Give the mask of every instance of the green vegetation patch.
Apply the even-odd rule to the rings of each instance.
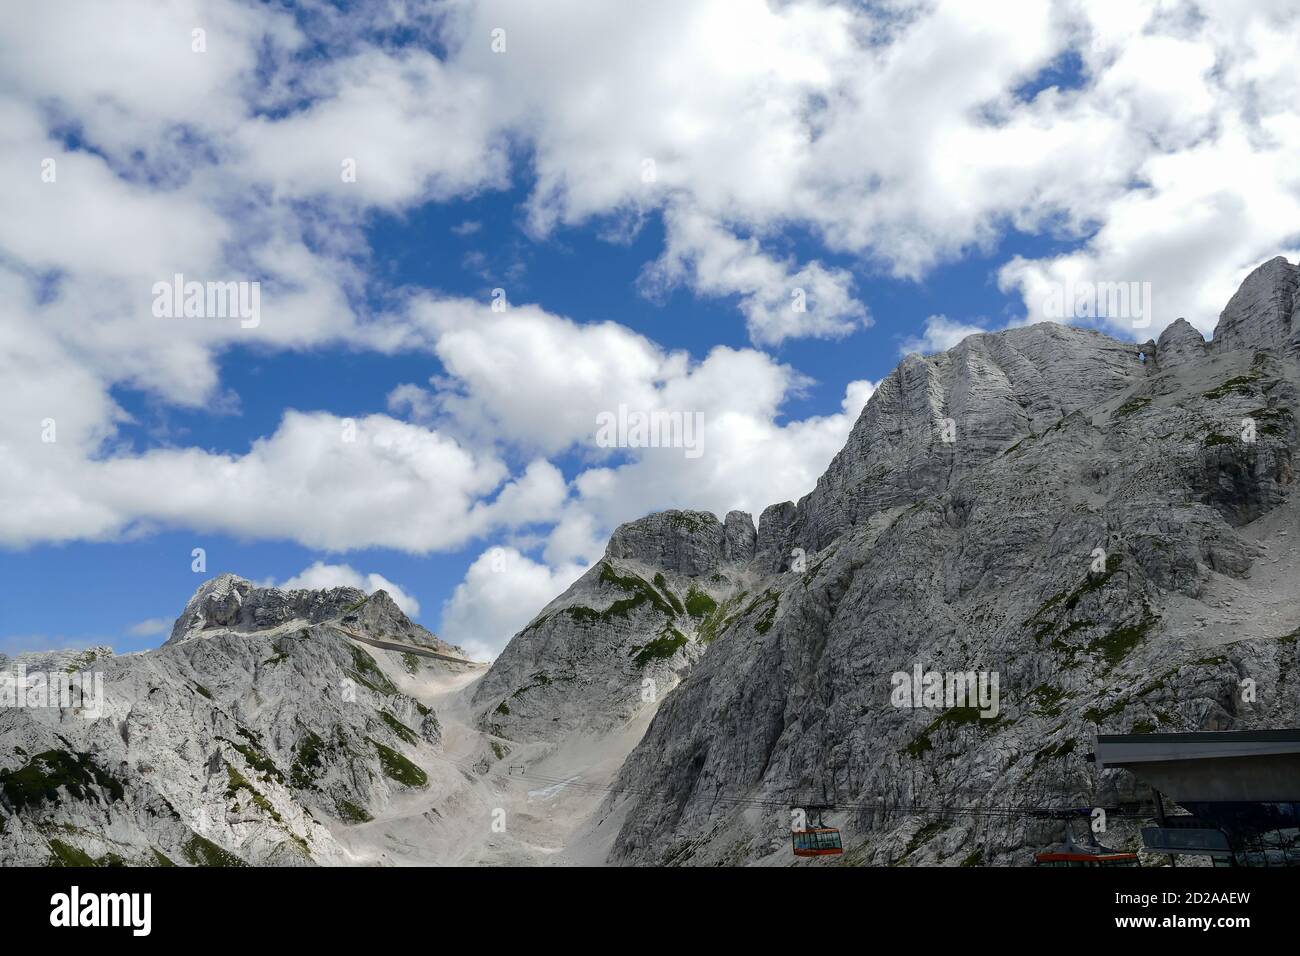
[[[919,758],[928,751],[934,749],[931,735],[948,726],[955,727],[976,726],[984,733],[1004,724],[1001,716],[987,718],[981,717],[981,710],[977,707],[952,707],[945,710],[936,718],[901,751],[912,758]]]
[[[1104,708],[1089,708],[1083,712],[1084,719],[1096,724],[1101,725],[1108,719],[1122,712],[1128,705],[1129,701],[1124,698]]]
[[[626,616],[642,605],[647,603],[666,616],[672,617],[677,613],[672,606],[658,591],[642,578],[636,574],[619,575],[609,563],[603,563],[599,581],[603,584],[608,584],[630,593],[632,597],[616,601],[598,615],[601,619],[608,620]]]
[[[1123,558],[1121,554],[1112,554],[1107,557],[1104,571],[1095,574],[1090,572],[1082,583],[1072,590],[1060,592],[1046,600],[1029,620],[1025,622],[1026,626],[1041,625],[1045,616],[1054,611],[1073,611],[1084,596],[1104,588],[1121,567]]]
[[[683,530],[693,534],[703,531],[705,527],[705,521],[697,514],[693,512],[679,512],[670,516],[669,523],[674,529]]]
[[[348,672],[355,680],[376,693],[386,696],[392,696],[399,692],[387,677],[374,659],[370,654],[353,644],[348,644],[354,666],[352,670]]]
[[[1159,619],[1154,615],[1147,612],[1140,621],[1114,629],[1105,635],[1095,639],[1086,646],[1086,650],[1093,653],[1100,652],[1109,668],[1118,664],[1135,647],[1144,640]]]
[[[1257,434],[1276,436],[1286,436],[1294,426],[1294,418],[1288,409],[1274,407],[1264,407],[1248,412],[1246,416],[1255,420]]]
[[[532,682],[519,688],[513,692],[510,699],[516,699],[520,698],[529,691],[535,688],[548,686],[557,681],[569,681],[573,678],[562,676],[552,678],[543,671],[537,671],[532,674]],[[497,707],[497,712],[504,715],[509,715],[510,711],[508,704],[504,701]]]
[[[413,675],[418,673],[420,666],[420,661],[418,656],[409,652],[402,652],[401,657],[404,668],[408,674]]]
[[[642,668],[654,660],[670,658],[682,647],[687,643],[687,638],[674,628],[669,627],[659,636],[643,647],[634,647],[632,651],[635,665]]]
[[[939,821],[933,821],[922,826],[911,838],[901,858],[906,858],[934,837],[948,828],[949,824]]]
[[[182,847],[182,855],[187,862],[194,866],[209,867],[243,867],[247,865],[243,860],[203,837],[196,834]]]
[[[237,800],[241,791],[247,791],[253,804],[269,816],[277,823],[283,823],[281,816],[264,796],[234,767],[227,762],[228,782],[226,793],[228,799]]]
[[[241,744],[224,737],[218,737],[242,755],[252,769],[260,775],[264,781],[274,780],[283,784],[284,776],[272,759],[260,750],[253,744],[260,743],[260,738],[241,727],[239,730],[251,743]]]
[[[295,750],[295,757],[290,769],[290,781],[293,787],[300,789],[314,789],[322,763],[321,755],[326,746],[321,737],[309,731],[299,742]]]
[[[1027,695],[1031,708],[1035,714],[1039,716],[1052,718],[1060,716],[1063,704],[1070,694],[1057,688],[1044,684],[1036,687]]]
[[[47,802],[60,803],[60,788],[76,799],[99,802],[99,797],[94,787],[98,787],[107,794],[109,803],[121,800],[124,795],[124,786],[113,775],[96,763],[89,754],[58,750],[50,750],[35,755],[20,769],[0,772],[0,787],[7,801],[17,810]]]
[[[1138,396],[1130,399],[1118,408],[1114,414],[1114,417],[1119,418],[1130,416],[1140,411],[1150,404],[1152,399],[1146,396]]]
[[[1033,760],[1036,763],[1046,759],[1065,757],[1073,752],[1077,741],[1071,739],[1056,745],[1043,748],[1036,753]]]
[[[1259,371],[1253,369],[1251,373],[1229,379],[1212,389],[1203,393],[1204,398],[1212,400],[1218,400],[1232,394],[1250,396],[1254,391],[1254,387],[1260,376]]]
[[[756,611],[760,612],[759,618],[754,625],[755,630],[760,634],[765,634],[772,628],[779,605],[780,596],[776,591],[770,589],[762,595],[754,599],[742,614],[747,617]]]
[[[75,673],[87,667],[99,658],[99,652],[95,650],[88,650],[66,666],[65,671],[69,673]]]
[[[654,584],[662,593],[678,615],[684,613],[683,605],[670,589],[663,574],[661,573],[656,573],[653,579]]]
[[[345,823],[354,824],[369,822],[373,820],[373,816],[356,804],[346,799],[338,798],[335,802],[336,815]]]
[[[692,586],[688,593],[685,607],[688,614],[694,618],[705,618],[717,608],[717,602],[707,593],[699,590]]]
[[[418,738],[415,732],[409,727],[399,721],[389,713],[381,710],[379,716],[397,736],[407,743],[413,745],[417,743]]]
[[[88,854],[57,839],[51,839],[48,845],[53,855],[49,865],[53,867],[94,867],[97,863]]]
[[[698,635],[701,642],[707,644],[714,640],[717,636],[728,628],[740,615],[736,610],[747,596],[747,592],[742,591],[725,599],[699,624]]]
[[[418,789],[426,787],[428,783],[427,774],[403,755],[371,738],[367,738],[375,748],[384,774],[395,781],[405,786]]]

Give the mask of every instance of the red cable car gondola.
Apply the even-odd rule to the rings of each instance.
[[[795,856],[809,857],[839,855],[843,852],[840,831],[834,828],[815,828],[792,831],[792,848]]]
[[[1065,840],[1062,846],[1049,851],[1036,854],[1034,858],[1034,866],[1061,867],[1137,867],[1141,865],[1137,854],[1113,850],[1095,843],[1089,846],[1080,846],[1073,841],[1068,823],[1065,830]]]
[[[816,823],[803,829],[792,829],[792,849],[795,856],[811,857],[841,855],[843,850],[840,832],[837,828],[826,827],[821,819],[822,809],[830,809],[829,806],[810,805],[800,808],[806,812],[816,814]]]

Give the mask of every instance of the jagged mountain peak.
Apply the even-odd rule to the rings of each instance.
[[[638,561],[689,576],[715,573],[722,565],[748,563],[754,556],[756,536],[752,515],[733,509],[722,522],[711,512],[691,510],[666,510],[620,525],[611,536],[605,554],[608,558]]]
[[[1155,357],[1161,367],[1166,369],[1197,361],[1204,357],[1207,347],[1204,337],[1186,318],[1180,317],[1163,330],[1156,344]]]
[[[266,630],[297,620],[314,623],[343,616],[350,608],[367,599],[365,593],[353,587],[340,587],[323,590],[285,590],[257,585],[247,579],[231,573],[223,573],[200,585],[173,626],[168,644],[195,638],[213,630],[256,631]]]
[[[250,633],[266,632],[294,624],[312,625],[333,621],[362,632],[371,637],[432,646],[455,656],[463,656],[461,649],[443,642],[426,629],[412,622],[385,590],[379,589],[368,595],[356,587],[344,586],[322,589],[286,589],[260,586],[247,579],[231,573],[223,573],[201,584],[175,622],[167,645],[225,632]]]
[[[1260,265],[1248,275],[1222,312],[1214,333],[1213,345],[1216,350],[1261,350],[1276,349],[1291,355],[1300,353],[1300,307],[1300,267],[1292,264],[1284,257],[1278,256]]]

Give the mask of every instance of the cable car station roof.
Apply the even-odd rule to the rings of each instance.
[[[1300,729],[1277,730],[1119,735],[1098,735],[1093,746],[1097,768],[1123,768],[1181,804],[1212,802],[1271,802],[1300,800]]]

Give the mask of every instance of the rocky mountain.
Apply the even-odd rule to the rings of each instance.
[[[591,838],[604,834],[614,863],[786,861],[791,805],[824,802],[855,808],[832,816],[845,829],[848,861],[878,864],[1024,863],[1031,849],[1059,841],[1061,824],[992,808],[1085,806],[1136,798],[1131,777],[1096,771],[1083,759],[1092,733],[1296,726],[1300,508],[1293,493],[1297,432],[1296,267],[1278,258],[1254,271],[1225,309],[1211,344],[1180,320],[1143,348],[1155,361],[1140,365],[1137,346],[1091,331],[1045,324],[971,337],[939,356],[909,355],[875,391],[842,451],[807,497],[764,510],[748,575],[748,598],[714,628],[685,679],[667,696],[592,825]],[[892,674],[922,671],[995,673],[1001,696],[995,717],[970,708],[894,706]],[[1105,841],[1136,848],[1133,826],[1115,821]],[[656,555],[646,552],[622,558],[640,560],[649,575]]]
[[[738,608],[757,576],[749,569],[755,555],[756,536],[751,516],[733,511],[723,522],[706,512],[681,511],[655,514],[620,527],[611,539],[604,558],[546,607],[509,644],[476,688],[471,702],[480,713],[479,726],[498,737],[515,740],[559,740],[575,732],[608,733],[655,706],[680,680],[704,651],[722,620]]]
[[[345,839],[349,829],[383,814],[402,798],[428,789],[442,738],[438,716],[404,687],[416,688],[431,675],[467,672],[473,668],[444,659],[464,655],[409,621],[383,590],[369,595],[352,588],[290,592],[258,587],[231,574],[203,583],[178,619],[166,644],[155,651],[114,657],[108,647],[73,653],[22,655],[4,664],[64,681],[93,672],[103,678],[98,701],[72,699],[83,706],[5,706],[0,712],[0,864],[93,863],[227,865],[372,862]],[[366,641],[408,646],[410,650],[379,649]]]
[[[807,496],[751,515],[671,510],[620,526],[599,562],[533,618],[485,673],[404,615],[382,590],[275,591],[226,574],[200,586],[159,650],[115,658],[108,649],[24,656],[2,664],[58,676],[103,674],[103,708],[0,707],[0,863],[91,862],[226,864],[449,862],[680,864],[788,864],[791,808],[827,803],[826,823],[843,828],[847,864],[1023,864],[1034,850],[1060,841],[1060,823],[1019,811],[1128,802],[1142,797],[1131,778],[1084,760],[1093,733],[1296,726],[1300,707],[1300,505],[1294,492],[1300,388],[1300,269],[1278,258],[1255,269],[1226,306],[1211,342],[1181,318],[1143,345],[1050,323],[972,336],[940,355],[909,355],[875,390],[842,449]],[[996,697],[948,701],[910,692],[925,673],[968,675]],[[1117,818],[1102,839],[1111,846],[1137,848],[1135,823]]]

